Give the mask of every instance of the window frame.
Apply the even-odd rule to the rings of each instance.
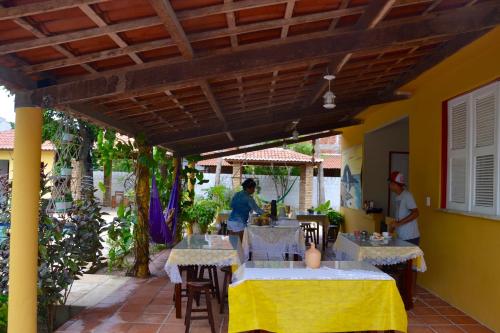
[[[441,208],[444,208],[471,213],[475,213],[487,215],[500,216],[500,102],[500,82],[498,79],[483,86],[445,101],[442,109],[443,115],[442,119],[443,123],[442,156],[442,192]],[[466,162],[465,195],[465,202],[462,204],[451,201],[452,191],[452,181],[451,162],[454,157],[461,156],[462,153],[457,153],[451,149],[452,139],[452,108],[465,102],[466,106],[466,137],[465,158]],[[476,161],[475,156],[484,156],[491,153],[494,153],[494,164],[493,207],[485,207],[475,206],[475,178],[476,172],[475,165]],[[476,99],[483,96],[487,96],[492,93],[495,95],[495,124],[494,141],[493,146],[483,147],[476,147]]]

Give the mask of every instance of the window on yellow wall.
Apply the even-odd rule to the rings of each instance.
[[[448,101],[447,116],[448,121],[447,182],[447,207],[451,209],[494,215],[500,215],[499,194],[499,149],[498,136],[500,122],[500,84],[496,82]]]

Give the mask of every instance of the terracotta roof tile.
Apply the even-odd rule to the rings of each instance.
[[[14,144],[15,130],[11,129],[13,130],[0,131],[0,149],[3,150],[10,150],[14,149]],[[51,141],[45,141],[42,145],[41,149],[45,151],[55,150],[55,148]]]
[[[323,168],[326,169],[341,169],[341,155],[331,155],[327,156],[323,156]]]

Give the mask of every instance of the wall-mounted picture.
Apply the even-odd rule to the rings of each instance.
[[[362,209],[362,196],[361,181],[362,159],[363,158],[362,151],[362,146],[360,145],[347,149],[342,152],[341,186],[341,206],[349,208],[358,209]]]

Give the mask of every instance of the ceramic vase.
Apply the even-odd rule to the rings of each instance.
[[[305,253],[305,263],[308,269],[309,268],[315,269],[320,267],[321,263],[321,252],[317,249],[316,248],[314,243],[312,243],[310,247]]]

